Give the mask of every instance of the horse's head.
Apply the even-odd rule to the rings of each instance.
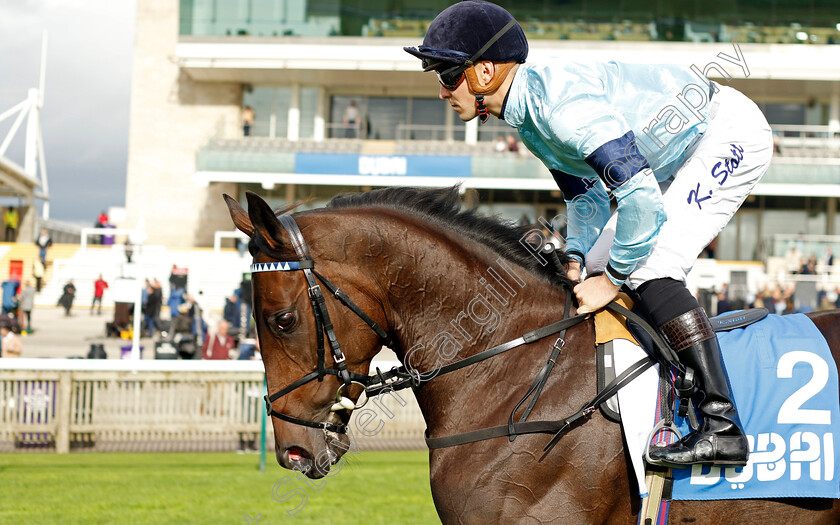
[[[385,314],[369,277],[342,262],[348,256],[342,240],[332,238],[342,217],[334,215],[308,214],[293,218],[289,215],[276,216],[267,203],[255,194],[247,193],[249,208],[247,212],[232,197],[224,196],[236,227],[251,238],[253,297],[253,312],[270,395],[266,405],[271,414],[275,437],[275,450],[278,463],[286,468],[299,470],[312,478],[323,477],[349,447],[349,439],[345,433],[353,405],[364,390],[352,380],[361,380],[360,374],[367,374],[370,361],[379,350],[386,335],[384,330]]]

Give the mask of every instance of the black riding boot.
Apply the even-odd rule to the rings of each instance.
[[[703,309],[696,308],[668,322],[660,327],[682,362],[694,370],[701,399],[697,408],[703,419],[698,430],[667,446],[650,448],[649,455],[654,462],[678,466],[700,463],[712,463],[720,465],[745,466],[749,455],[748,444],[734,403],[724,364],[721,357],[717,338]]]

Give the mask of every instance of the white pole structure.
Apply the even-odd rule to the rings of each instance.
[[[46,168],[43,140],[40,128],[39,126],[38,141],[38,151],[40,171],[42,175],[41,179],[42,187],[42,193],[45,197],[49,196],[48,182]],[[44,198],[42,210],[42,219],[49,219],[50,211],[50,202],[48,198]]]
[[[50,213],[49,191],[44,150],[42,130],[40,124],[40,110],[44,104],[47,51],[47,45],[48,41],[47,32],[44,31],[42,37],[41,64],[39,82],[38,111],[39,117],[37,121],[37,133],[35,138],[36,142],[33,148],[36,152],[39,163],[40,183],[41,181],[43,199],[42,214],[43,219],[49,219]]]
[[[143,246],[142,244],[137,247],[136,253],[137,259],[137,268],[138,270],[136,274],[137,284],[136,298],[134,304],[133,329],[132,337],[131,358],[132,361],[139,361],[141,358],[139,342],[141,330],[142,300],[142,292],[144,284],[143,271]]]
[[[141,330],[142,300],[142,292],[144,284],[143,249],[147,237],[145,233],[145,221],[142,216],[137,223],[137,230],[138,232],[134,240],[129,233],[129,241],[137,247],[136,253],[137,255],[137,270],[136,277],[138,285],[136,299],[134,303],[133,332],[131,354],[132,361],[139,361],[141,357],[139,342]]]

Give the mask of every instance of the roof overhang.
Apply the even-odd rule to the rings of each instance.
[[[347,71],[420,73],[420,65],[417,59],[403,51],[402,46],[419,45],[420,38],[411,39],[345,37],[311,38],[282,37],[265,38],[181,37],[176,47],[175,61],[194,79],[204,81],[227,81],[230,77],[224,74],[224,70],[251,71]],[[589,62],[603,62],[616,61],[632,63],[695,65],[702,70],[712,63],[720,65],[734,78],[828,81],[840,81],[840,68],[825,66],[840,63],[840,46],[818,45],[662,42],[562,41],[530,40],[529,61],[537,62],[552,58]]]
[[[259,184],[265,189],[269,190],[280,184],[292,184],[322,186],[362,186],[379,187],[402,186],[433,187],[448,187],[459,183],[464,188],[489,189],[511,189],[553,191],[559,190],[556,183],[552,178],[455,177],[387,176],[367,176],[355,174],[322,174],[212,171],[199,171],[193,174],[193,183],[205,187],[211,183],[218,182]],[[800,184],[778,183],[758,183],[750,195],[808,197],[840,197],[840,184]]]
[[[0,156],[0,196],[12,196],[34,194],[36,190],[41,188],[41,184],[34,178],[27,174],[23,168],[6,157]]]

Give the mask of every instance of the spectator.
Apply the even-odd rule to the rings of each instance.
[[[94,284],[94,295],[90,311],[90,314],[93,315],[94,309],[98,305],[97,315],[101,315],[102,301],[105,289],[109,287],[108,283],[104,280],[102,274],[99,274],[98,278]]]
[[[31,323],[31,313],[34,308],[34,298],[36,290],[31,281],[27,280],[18,298],[18,308],[20,313],[21,329],[29,333],[33,331]],[[23,322],[25,319],[25,326]]]
[[[75,297],[76,289],[74,285],[72,280],[69,280],[67,284],[64,286],[62,295],[58,301],[58,305],[62,306],[65,310],[65,316],[70,316],[73,303]]]
[[[144,320],[149,337],[153,337],[156,329],[159,329],[160,323],[160,314],[162,303],[162,290],[159,282],[156,278],[154,281],[149,283],[147,289],[148,295],[146,300],[146,304]]]
[[[168,303],[170,314],[170,318],[174,319],[178,314],[179,308],[184,302],[184,290],[180,288],[170,288],[170,293]]]
[[[785,300],[785,308],[782,313],[782,315],[787,315],[795,313],[797,313],[792,299],[790,298],[789,298]]]
[[[246,105],[242,110],[241,116],[242,122],[243,132],[243,136],[247,137],[250,136],[250,132],[254,122],[255,116],[255,112],[250,106]]]
[[[98,216],[93,226],[98,229],[104,229],[108,223],[108,216],[107,214],[103,209]],[[92,244],[103,244],[103,236],[99,235],[92,236]]]
[[[799,274],[804,275],[816,275],[816,256],[813,254],[809,256],[808,260],[803,263],[800,269]]]
[[[355,101],[350,101],[349,105],[345,110],[343,117],[344,124],[346,127],[346,138],[357,138],[360,119],[360,113]]]
[[[516,153],[518,153],[519,149],[517,140],[514,136],[509,134],[506,138],[507,146],[508,151]]]
[[[227,296],[225,303],[223,313],[223,319],[228,322],[232,326],[238,326],[240,318],[241,312],[240,313],[239,299],[236,295]]]
[[[240,283],[239,293],[240,307],[240,315],[239,322],[234,324],[240,328],[240,333],[247,337],[254,337],[251,333],[252,282],[250,278],[250,273],[243,274],[243,279]]]
[[[800,266],[801,255],[796,246],[792,245],[790,249],[786,252],[785,257],[786,272],[795,273],[799,270]]]
[[[40,259],[36,259],[33,264],[32,274],[36,281],[36,291],[40,292],[45,269],[43,264]]]
[[[130,241],[130,239],[126,239],[125,243],[124,244],[124,253],[126,258],[126,262],[130,264],[132,262],[133,252],[133,247]]]
[[[830,310],[834,309],[834,306],[830,300],[827,293],[825,291],[821,291],[818,295],[818,302],[817,311],[823,311]]]
[[[248,239],[245,239],[237,237],[235,241],[237,250],[240,257],[244,257],[248,251],[248,246],[249,242]]]
[[[261,360],[258,337],[252,339],[243,339],[240,343],[240,350],[238,360]]]
[[[831,248],[827,248],[826,253],[823,259],[823,263],[826,267],[825,269],[825,273],[831,272],[831,266],[833,266],[833,252]]]
[[[731,311],[732,307],[727,297],[727,293],[724,291],[722,291],[717,294],[718,303],[717,304],[717,316],[727,312]]]
[[[495,151],[501,153],[501,152],[505,152],[507,149],[507,145],[505,141],[504,137],[498,135],[496,143],[495,142],[494,147]]]
[[[836,298],[834,304],[835,308],[840,308],[840,286],[835,289]]]
[[[758,306],[762,307],[766,309],[770,312],[774,312],[776,307],[776,303],[779,298],[777,295],[770,291],[769,286],[765,286],[759,297]]]
[[[215,334],[204,342],[202,349],[204,359],[223,360],[230,359],[236,345],[233,337],[228,334],[229,322],[222,320],[219,323]]]
[[[39,259],[42,265],[46,267],[47,250],[52,244],[52,240],[48,233],[46,229],[41,229],[40,235],[35,242],[39,249]]]
[[[205,335],[207,330],[203,317],[202,311],[195,299],[190,293],[185,296],[186,302],[178,309],[181,311],[185,311],[191,323],[191,333],[195,336],[198,343],[202,343],[205,339]]]
[[[183,292],[186,291],[188,279],[188,268],[179,268],[173,263],[169,278],[170,290],[179,289]]]
[[[10,205],[4,215],[5,235],[5,242],[14,242],[16,237],[16,231],[18,227],[19,217],[17,210]]]
[[[11,329],[11,325],[5,321],[0,322],[0,349],[1,347],[0,356],[7,358],[17,358],[21,357],[22,349],[22,344],[19,338]]]
[[[0,287],[2,287],[2,314],[7,314],[14,313],[17,309],[17,302],[16,297],[20,288],[20,282],[13,280],[7,280],[9,281],[4,281]]]

